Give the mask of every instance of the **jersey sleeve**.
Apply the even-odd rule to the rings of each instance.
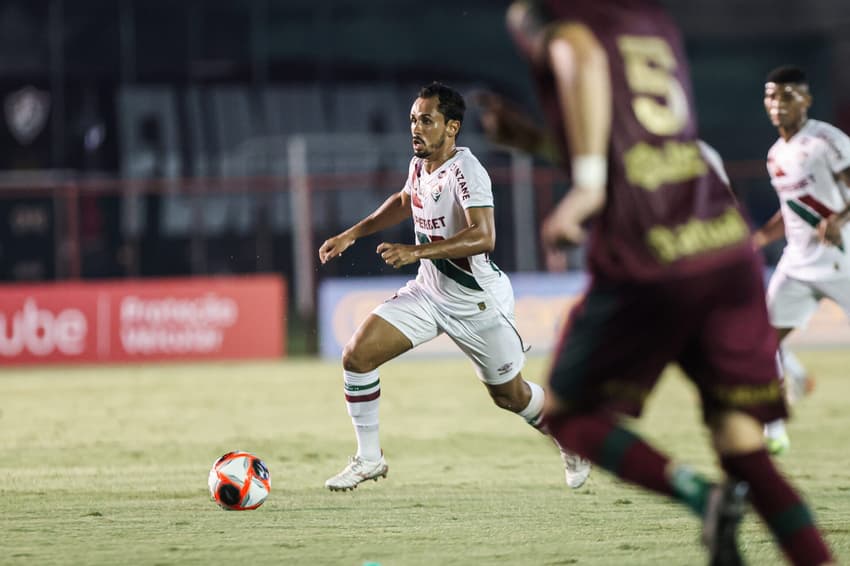
[[[703,140],[698,140],[697,142],[704,159],[712,168],[720,179],[728,186],[730,186],[730,180],[720,155],[715,149]]]
[[[463,161],[455,164],[452,168],[453,184],[456,197],[458,201],[464,209],[478,207],[494,207],[491,179],[484,168],[477,162]]]
[[[850,167],[850,138],[844,132],[834,127],[830,127],[821,132],[821,138],[826,142],[827,146],[826,159],[830,168],[833,173],[839,173]]]

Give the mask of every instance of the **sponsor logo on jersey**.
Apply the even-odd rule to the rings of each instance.
[[[736,208],[730,207],[720,216],[708,219],[692,218],[685,223],[673,227],[661,225],[655,226],[647,232],[646,238],[650,248],[662,263],[668,264],[683,258],[695,256],[723,248],[741,244],[749,237],[749,228]]]
[[[457,163],[452,163],[451,169],[454,174],[456,178],[458,183],[458,187],[461,195],[461,200],[468,200],[470,197],[468,185],[464,175]]]
[[[511,362],[509,362],[497,368],[497,373],[500,375],[504,375],[508,373],[512,370],[514,364]]]
[[[434,230],[446,227],[445,216],[442,216],[434,218],[427,218],[418,216],[414,214],[414,222],[417,227],[426,230]]]
[[[708,173],[708,167],[703,158],[699,146],[693,142],[666,141],[660,148],[644,142],[637,143],[623,154],[627,180],[631,184],[651,192],[655,191],[665,185],[685,182],[699,177]]]

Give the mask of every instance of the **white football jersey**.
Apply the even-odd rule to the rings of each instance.
[[[844,209],[850,201],[850,189],[836,180],[836,174],[850,167],[850,138],[840,130],[825,122],[809,119],[797,134],[787,141],[780,137],[768,152],[767,166],[771,182],[779,197],[787,244],[777,268],[791,277],[805,281],[827,280],[850,277],[850,225],[845,225],[842,231],[843,245],[839,247],[823,244],[818,240],[817,226],[824,217]]]
[[[411,196],[412,217],[417,245],[449,238],[468,227],[464,210],[469,208],[494,206],[491,182],[488,173],[468,148],[458,146],[456,154],[431,173],[425,172],[423,159],[415,157],[411,160],[408,177],[403,190]],[[483,253],[465,258],[421,260],[417,280],[426,290],[436,304],[448,313],[458,316],[467,316],[489,310],[513,316],[513,292],[509,279],[489,258],[487,254]]]

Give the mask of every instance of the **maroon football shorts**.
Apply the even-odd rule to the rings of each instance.
[[[648,283],[625,283],[594,280],[585,297],[572,311],[552,363],[550,386],[570,412],[582,412],[601,408],[632,416],[639,416],[646,399],[667,365],[676,361],[696,386],[702,399],[704,419],[717,410],[732,409],[742,411],[765,423],[788,416],[776,365],[777,338],[767,316],[761,267],[756,260],[739,261],[692,277]]]

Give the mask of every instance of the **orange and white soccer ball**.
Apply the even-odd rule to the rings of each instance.
[[[269,470],[263,461],[253,454],[242,451],[233,451],[223,455],[215,461],[209,473],[208,484],[212,498],[218,505],[227,510],[253,510],[260,506],[267,498],[271,489],[271,479]]]

